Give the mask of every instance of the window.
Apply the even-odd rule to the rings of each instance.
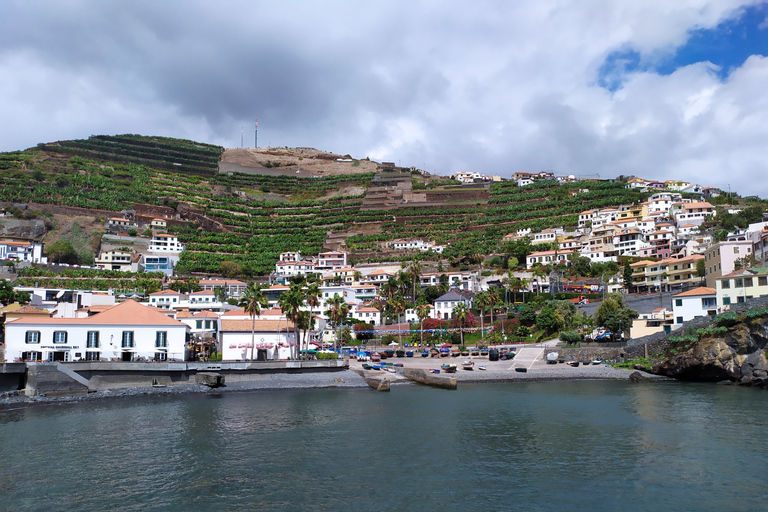
[[[167,358],[167,353],[165,352],[156,352],[154,355],[154,360],[157,361],[165,361]]]
[[[730,280],[728,279],[726,279],[721,281],[721,289],[729,289],[730,287]]]
[[[768,284],[768,277],[758,277],[758,286],[767,286]]]
[[[99,348],[99,331],[88,331],[87,335],[86,348]]]
[[[753,279],[751,278],[744,278],[744,286],[747,287],[752,287],[753,285]]]
[[[734,284],[736,288],[741,288],[744,286],[744,282],[743,278],[736,278]]]
[[[86,358],[85,356],[86,361],[98,361],[100,358],[99,352],[95,352],[87,351],[86,354]]]
[[[676,318],[676,323],[680,324],[683,323],[683,318],[684,317],[680,316]]]
[[[25,339],[25,343],[30,344],[39,344],[40,342],[40,332],[38,331],[27,331],[26,334]]]
[[[134,348],[134,331],[122,331],[122,337],[121,348]]]
[[[717,307],[716,306],[716,299],[714,298],[702,298],[702,307],[707,308]]]
[[[207,329],[211,329],[211,322],[210,320],[206,320],[205,323],[205,328]]]
[[[156,334],[156,339],[155,346],[158,348],[163,348],[167,347],[167,331],[157,331]]]
[[[196,329],[202,329],[202,320],[197,320],[196,323]]]
[[[730,297],[723,297],[723,303],[724,305],[728,305],[732,302],[731,301]]]
[[[745,301],[745,297],[741,296],[740,296],[738,297],[737,298],[737,303],[744,303]]]
[[[67,341],[67,332],[65,331],[54,331],[53,336],[53,343],[56,344],[65,344]]]
[[[677,307],[681,307],[683,302],[682,299],[675,299],[675,306]]]

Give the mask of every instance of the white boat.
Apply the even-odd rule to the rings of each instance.
[[[556,364],[558,359],[558,353],[556,352],[552,352],[548,354],[547,355],[547,364]]]

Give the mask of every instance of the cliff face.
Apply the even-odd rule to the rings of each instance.
[[[768,386],[768,360],[765,355],[768,345],[768,317],[741,320],[722,334],[706,334],[687,348],[681,347],[677,350],[670,350],[665,359],[653,366],[653,373],[686,380],[705,381],[719,381],[728,380],[743,385]]]

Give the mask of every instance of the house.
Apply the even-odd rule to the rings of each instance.
[[[706,287],[699,287],[672,296],[672,305],[674,321],[673,328],[678,329],[683,323],[700,316],[715,316],[717,313],[717,292],[715,289]]]
[[[315,261],[315,265],[316,271],[334,270],[335,269],[347,266],[347,252],[332,251],[330,252],[323,252],[318,255]]]
[[[153,229],[166,229],[167,227],[167,223],[165,219],[159,218],[155,218],[151,220],[150,224],[150,228]]]
[[[178,240],[176,236],[168,234],[155,234],[149,242],[148,252],[162,252],[179,253],[183,251],[184,247]]]
[[[158,292],[150,293],[148,305],[164,309],[175,309],[180,305],[182,301],[188,301],[188,296],[186,295],[171,289],[166,289]]]
[[[139,256],[134,254],[132,251],[128,251],[117,249],[112,250],[106,250],[100,251],[99,255],[94,261],[94,265],[98,268],[108,270],[130,272],[138,270],[139,262]]]
[[[130,219],[118,217],[114,217],[107,220],[106,224],[108,228],[117,229],[124,229],[132,226]]]
[[[372,306],[361,306],[354,308],[354,312],[351,314],[352,318],[368,323],[375,326],[381,324],[381,312],[376,308]]]
[[[220,344],[223,361],[237,361],[258,360],[262,361],[288,359],[291,355],[291,348],[296,343],[293,324],[278,310],[274,309],[262,311],[260,315],[253,318],[241,309],[226,313],[220,317]]]
[[[732,304],[745,302],[753,298],[768,295],[768,267],[761,267],[759,268],[742,269],[722,276],[715,279],[717,294],[717,302],[724,309],[728,309]]]
[[[144,306],[132,300],[127,300],[98,314],[84,318],[47,318],[43,317],[21,318],[6,324],[6,359],[10,361],[69,361],[86,360],[90,361],[107,360],[132,361],[143,360],[183,360],[188,326],[166,315],[154,308]]]
[[[172,258],[168,256],[150,255],[143,254],[140,257],[138,264],[138,269],[148,272],[161,272],[167,276],[172,276],[174,269],[174,262]]]
[[[570,250],[566,250],[564,251],[545,251],[533,252],[526,257],[526,268],[530,269],[537,265],[563,264],[570,265],[569,256],[575,252]]]
[[[218,338],[219,326],[219,314],[209,311],[201,311],[196,313],[192,313],[188,311],[181,311],[176,315],[176,319],[188,326],[192,335],[198,338],[205,339],[211,339],[215,340]]]
[[[705,261],[705,265],[706,285],[711,288],[716,287],[716,281],[719,277],[732,273],[736,268],[736,261],[752,257],[753,243],[749,240],[742,241],[727,241],[719,242],[709,247],[704,253]]]
[[[224,287],[228,297],[238,297],[242,295],[247,287],[247,284],[239,280],[215,279],[204,279],[199,281],[198,285],[204,290],[214,290],[219,287]]]
[[[18,241],[6,240],[0,242],[0,260],[11,260],[42,264],[48,264],[48,258],[42,256],[43,250],[43,243],[28,241]]]
[[[453,290],[437,298],[434,302],[434,308],[433,313],[435,318],[443,320],[448,320],[453,318],[453,310],[457,305],[461,303],[465,304],[468,309],[471,308],[473,301],[471,297],[463,294],[458,291]]]
[[[111,292],[99,292],[88,290],[84,290],[38,287],[15,287],[15,291],[25,291],[30,293],[30,305],[53,313],[53,317],[75,318],[78,314],[78,310],[95,306],[115,306],[115,295]]]

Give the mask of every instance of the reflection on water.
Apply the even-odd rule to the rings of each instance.
[[[387,395],[366,390],[317,390],[243,393],[167,398],[143,398],[30,408],[0,413],[0,478],[4,483],[4,507],[15,510],[205,510],[209,509],[308,510],[496,510],[518,508],[529,510],[654,510],[756,510],[767,497],[764,472],[744,469],[766,467],[768,457],[762,427],[767,410],[764,392],[749,389],[677,383],[638,385],[620,382],[533,383],[464,385],[456,392],[401,385]]]

